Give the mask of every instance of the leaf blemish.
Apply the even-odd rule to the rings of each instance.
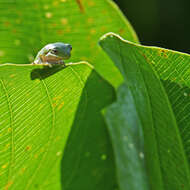
[[[129,145],[129,148],[133,149],[134,147],[135,146],[131,143],[129,143],[128,147]]]
[[[144,54],[142,54],[145,59],[147,60],[147,56]]]
[[[3,169],[7,168],[8,164],[4,164],[2,167],[2,169]]]
[[[0,57],[4,56],[5,55],[4,51],[0,50]]]
[[[8,190],[11,185],[13,184],[13,181],[9,181],[5,187],[5,190]]]
[[[187,97],[189,95],[185,92],[184,91],[184,96]]]
[[[52,17],[52,13],[50,12],[46,12],[45,16],[47,17],[45,18],[51,18]]]
[[[58,110],[59,110],[63,107],[64,103],[64,101],[59,105]]]
[[[6,149],[10,147],[10,143],[9,143],[5,145],[5,149]]]
[[[56,156],[59,156],[63,153],[60,151],[56,153]]]
[[[89,24],[92,24],[94,22],[93,18],[89,17],[87,20],[88,25]]]
[[[167,52],[169,51],[162,49],[158,51],[158,55],[162,57],[168,58]]]
[[[76,2],[79,7],[81,13],[84,13],[84,7],[82,3],[82,0],[76,0]]]
[[[14,78],[16,75],[17,74],[12,74],[11,73],[10,78]]]
[[[102,154],[101,156],[101,160],[106,160],[107,159],[107,155],[106,154]]]
[[[49,5],[47,4],[45,5],[44,6],[43,8],[46,10],[49,9]]]
[[[26,169],[26,167],[22,167],[24,168],[21,168],[19,173],[21,174],[19,175],[23,175]]]
[[[62,18],[61,21],[62,24],[64,25],[68,24],[68,22],[67,18]]]
[[[140,151],[139,156],[141,159],[144,159],[144,154],[145,153],[141,152]]]
[[[92,35],[96,33],[96,30],[95,29],[91,29],[90,31],[90,35],[91,33]]]
[[[119,34],[122,35],[123,35],[125,31],[122,27],[119,31]]]
[[[26,151],[27,151],[31,150],[31,146],[26,146]]]

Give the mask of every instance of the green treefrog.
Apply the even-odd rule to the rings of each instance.
[[[47,65],[51,67],[54,65],[64,65],[65,67],[65,64],[63,60],[69,59],[71,55],[72,46],[70,44],[66,44],[61,42],[58,42],[54,43],[48,44],[41,49],[38,53],[33,63],[34,64],[38,64]]]

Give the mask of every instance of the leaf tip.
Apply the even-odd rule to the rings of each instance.
[[[99,43],[100,45],[101,43],[101,42],[106,40],[109,39],[115,39],[113,38],[119,39],[123,41],[125,40],[119,35],[112,32],[109,32],[105,34],[100,38]]]

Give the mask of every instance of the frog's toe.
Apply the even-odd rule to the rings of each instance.
[[[44,66],[47,66],[52,67],[52,64],[51,64],[47,62],[43,63]]]

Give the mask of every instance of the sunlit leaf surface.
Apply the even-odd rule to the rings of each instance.
[[[83,189],[87,189],[90,184],[93,190],[97,188],[102,189],[114,189],[116,185],[112,151],[107,134],[104,121],[99,111],[104,107],[113,101],[113,88],[95,72],[95,71],[85,64],[78,65],[66,67],[43,68],[39,66],[1,66],[0,69],[0,167],[0,189],[13,189],[18,190],[27,189],[75,189],[74,187],[79,186]],[[104,186],[105,179],[111,182]]]

